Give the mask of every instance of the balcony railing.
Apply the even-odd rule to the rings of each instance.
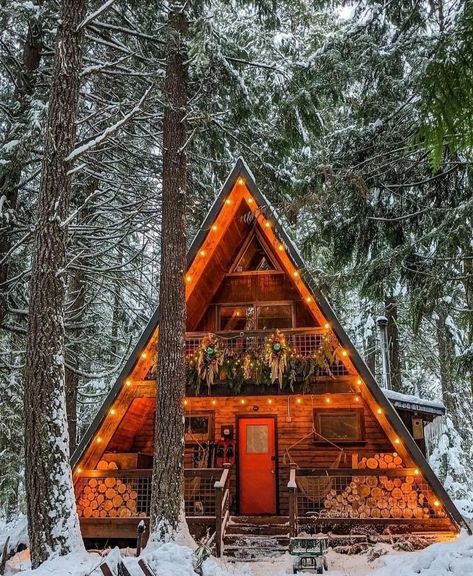
[[[312,376],[344,376],[350,374],[343,362],[336,357],[334,353],[338,345],[333,336],[328,336],[326,330],[322,328],[299,328],[297,329],[285,329],[281,330],[287,345],[296,359],[308,359],[321,353],[322,349],[328,349],[330,353],[325,366],[315,365]],[[267,339],[273,334],[275,330],[259,330],[261,331],[222,332],[212,333],[218,340],[227,357],[244,360],[245,354],[254,357],[262,357]],[[197,361],[203,339],[208,336],[208,332],[187,332],[185,342],[185,354],[187,363],[191,365]],[[156,379],[156,366],[153,365],[148,374],[146,379]],[[327,337],[330,339],[327,347]]]

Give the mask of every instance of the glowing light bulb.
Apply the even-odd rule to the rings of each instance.
[[[217,403],[215,399],[213,400],[212,401],[212,405],[216,405],[216,403]]]
[[[216,231],[218,229],[217,225],[213,224],[215,225],[212,225],[211,229],[213,230],[211,231]]]
[[[396,438],[394,442],[396,443],[394,444],[400,444],[400,439],[398,438]]]
[[[243,177],[239,177],[237,180],[237,182],[239,185],[243,185],[245,182],[245,181]]]
[[[192,276],[190,275],[186,275],[186,282],[190,282],[192,280]]]
[[[355,401],[358,402],[360,401],[360,397],[359,396],[355,396]]]
[[[415,476],[416,475],[419,475],[420,472],[418,468],[417,467],[414,471]]]
[[[441,506],[440,505],[440,501],[439,500],[435,500],[434,502],[434,506],[437,507]]]
[[[329,323],[325,323],[324,326],[324,327],[327,331],[330,327],[330,324]]]
[[[117,411],[113,408],[111,408],[109,412],[111,414],[109,415],[114,415],[116,412]]]
[[[96,439],[97,444],[98,443],[101,443],[102,441],[102,439],[99,435]]]
[[[77,468],[77,473],[79,473],[79,475],[82,471],[82,468],[78,467],[80,468]]]
[[[301,398],[297,398],[296,401],[299,405],[300,404],[302,403],[302,399]]]
[[[377,411],[377,413],[381,415],[383,412],[381,408],[378,408]]]
[[[130,386],[131,384],[131,380],[129,379],[127,379],[125,383],[126,383],[126,386]]]
[[[271,224],[269,220],[267,220],[264,225],[265,225],[266,228],[270,228],[271,226]]]
[[[143,351],[141,355],[142,358],[146,358],[147,356],[147,355],[146,351]]]
[[[312,300],[311,296],[307,296],[306,298],[306,302],[311,302]]]
[[[273,400],[272,399],[268,399],[268,404],[272,404],[273,402]]]
[[[184,406],[187,406],[188,405],[188,401],[189,400],[185,399],[183,401]]]
[[[298,271],[294,271],[293,273],[294,277],[299,277],[299,273]]]
[[[342,350],[342,356],[346,357],[348,354],[346,350]]]
[[[278,246],[278,250],[281,251],[285,250],[284,249],[284,248],[283,244],[279,244]]]
[[[245,399],[241,399],[240,402],[243,406],[246,402],[246,400]]]
[[[326,403],[330,403],[331,401],[332,400],[328,397],[325,399]]]
[[[360,378],[357,380],[357,384],[359,385],[362,385],[363,383],[361,379]]]
[[[225,201],[225,202],[227,205],[231,204],[231,200],[227,198]]]
[[[247,200],[249,204],[253,203],[254,199],[253,201],[253,198],[249,197]]]
[[[204,250],[200,250],[200,252],[199,253],[201,257],[204,257],[206,255],[206,251]]]

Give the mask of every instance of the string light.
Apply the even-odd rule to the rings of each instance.
[[[125,383],[127,387],[128,385],[128,388],[131,384],[131,380],[129,379],[127,379]]]
[[[117,411],[113,408],[111,408],[109,412],[110,415],[114,415],[116,412]]]
[[[377,411],[377,413],[381,415],[383,412],[381,408],[378,408]]]
[[[414,471],[415,476],[416,475],[419,475],[420,472],[418,468],[417,467]]]
[[[243,406],[246,402],[246,400],[245,399],[241,399],[240,402]]]
[[[266,220],[264,225],[266,228],[270,228],[271,226],[271,224],[269,220]]]
[[[216,403],[217,403],[215,399],[213,400],[212,401],[212,405],[216,405]]]
[[[299,273],[297,270],[293,272],[294,277],[299,277]]]
[[[268,399],[268,404],[272,404],[273,402],[273,400],[272,399]]]
[[[296,401],[299,405],[300,404],[302,403],[302,399],[301,398],[297,398]]]
[[[363,383],[363,381],[359,378],[358,377],[357,383],[358,385],[362,385]]]
[[[360,397],[359,396],[355,396],[355,401],[358,402],[360,401]]]
[[[278,247],[279,250],[282,251],[284,250],[284,248],[283,244],[279,244]]]
[[[243,185],[245,182],[245,181],[243,177],[239,177],[237,180],[237,182],[239,185]]]
[[[97,443],[101,443],[102,441],[102,439],[99,435],[96,440]]]
[[[325,403],[330,403],[331,401],[332,400],[328,397],[327,396],[325,400],[327,402]]]
[[[186,282],[190,282],[192,280],[192,276],[190,275],[186,275]]]
[[[311,296],[307,296],[306,298],[306,302],[311,302],[312,300]]]
[[[184,406],[187,406],[188,405],[188,401],[189,400],[185,399],[183,401]]]
[[[348,354],[349,353],[345,350],[341,350],[343,351],[341,352],[342,356],[346,357]]]
[[[225,202],[227,205],[231,204],[231,200],[227,198],[225,201]]]
[[[204,257],[206,255],[206,251],[204,250],[200,250],[200,252],[199,253],[201,257]]]
[[[440,504],[439,500],[435,500],[434,502],[434,506],[437,507],[441,506],[440,505]]]
[[[250,202],[250,204],[253,203],[253,198],[249,197],[247,200],[249,204]]]
[[[213,230],[211,231],[216,231],[218,229],[217,225],[213,224],[215,225],[212,225],[211,229]]]
[[[394,444],[400,444],[400,439],[398,438],[396,438],[394,442],[396,443]]]
[[[79,473],[79,475],[82,471],[82,468],[78,467],[80,468],[77,468],[77,473]]]
[[[143,351],[141,355],[142,358],[146,358],[147,356],[147,355],[146,351]]]
[[[330,327],[330,324],[329,323],[325,323],[324,326],[324,327],[327,331]]]

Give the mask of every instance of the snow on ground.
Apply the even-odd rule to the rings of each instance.
[[[373,549],[386,553],[370,563],[368,554],[342,555],[329,550],[329,576],[467,576],[473,574],[473,538],[464,532],[453,542],[435,544],[421,551],[415,552],[396,552],[388,545],[378,544]],[[29,563],[26,551],[18,554],[7,563],[6,576],[20,573],[24,576],[98,576],[102,574],[98,567],[103,559],[96,553],[76,553],[44,563],[39,569],[33,571],[29,569]],[[246,563],[233,563],[228,560],[209,559],[204,564],[204,576],[284,576],[292,573],[292,560],[289,554],[275,560]],[[192,564],[192,551],[187,547],[169,543],[143,556],[157,576],[194,576]],[[129,556],[123,559],[132,576],[142,576],[135,558]],[[120,553],[118,549],[114,549],[107,556],[110,566],[115,565],[119,558]],[[127,551],[122,551],[123,556]]]

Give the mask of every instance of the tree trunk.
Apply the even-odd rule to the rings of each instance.
[[[28,523],[32,567],[36,568],[52,554],[63,555],[81,546],[80,529],[76,512],[69,459],[69,445],[66,417],[64,371],[64,320],[65,286],[64,273],[67,230],[62,224],[68,212],[71,192],[71,177],[69,172],[73,164],[66,159],[74,148],[76,137],[76,121],[82,60],[83,30],[78,28],[86,13],[86,0],[63,0],[55,50],[37,214],[37,221],[34,239],[30,294],[25,375],[25,467]]]
[[[157,400],[154,463],[152,486],[151,517],[150,531],[153,541],[163,541],[174,538],[185,520],[183,516],[183,467],[184,435],[183,402],[186,378],[184,348],[186,312],[184,278],[186,262],[186,240],[185,219],[187,158],[185,150],[186,130],[185,120],[187,101],[186,53],[183,38],[187,30],[186,16],[177,5],[170,8],[168,23],[168,47],[164,88],[165,104],[163,126],[163,152],[161,266],[159,307],[160,313],[157,352],[158,360],[157,379]]]
[[[385,299],[385,312],[388,320],[387,329],[391,374],[391,388],[395,391],[402,392],[401,367],[401,360],[398,325],[398,300],[394,297],[389,297]]]
[[[12,247],[11,231],[14,227],[18,196],[18,187],[20,183],[23,165],[29,154],[24,140],[29,127],[28,113],[35,83],[35,73],[40,63],[42,52],[42,30],[40,24],[37,20],[29,20],[28,25],[28,33],[25,39],[22,58],[22,66],[21,70],[15,79],[16,85],[14,96],[15,109],[11,111],[14,117],[3,141],[18,140],[19,144],[3,159],[6,163],[0,162],[0,199],[3,206],[0,210],[0,328],[3,324],[8,307],[7,289],[6,284],[8,277],[9,253]],[[13,71],[17,68],[12,66]]]

